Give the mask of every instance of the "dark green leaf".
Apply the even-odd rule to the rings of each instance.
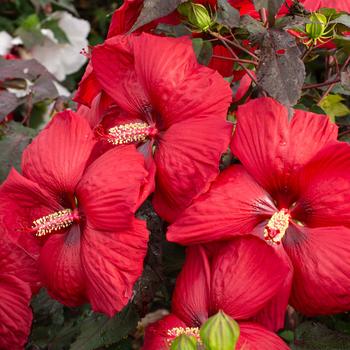
[[[274,19],[285,0],[253,0],[255,8],[258,11],[262,9],[267,9],[268,13],[269,21],[272,25],[274,23]]]
[[[299,350],[346,350],[350,349],[350,336],[336,331],[332,331],[324,325],[319,323],[309,322],[305,322],[300,325],[296,330],[296,343],[302,345],[293,347]]]
[[[347,27],[350,27],[350,15],[346,14],[343,14],[329,22],[331,24],[341,24]]]
[[[22,153],[24,149],[31,141],[35,135],[35,131],[33,129],[25,127],[18,123],[14,122],[11,122],[6,124],[1,127],[0,131],[2,135],[0,139],[0,182],[4,181],[12,167],[14,167],[18,170],[20,170],[21,158]]]
[[[241,17],[241,23],[240,21],[241,28],[243,28],[247,30],[249,34],[249,38],[253,44],[261,41],[266,33],[266,29],[262,24],[261,22],[254,19],[250,16],[249,15],[245,15]]]
[[[75,342],[71,345],[70,350],[93,350],[116,343],[128,335],[128,333],[136,327],[138,320],[138,315],[133,305],[129,305],[120,312],[111,318],[100,314],[94,314],[83,322],[81,328],[81,332]]]
[[[300,52],[294,38],[288,33],[281,30],[269,29],[264,37],[261,48],[261,59],[257,71],[257,77],[259,85],[271,96],[286,106],[290,106],[296,104],[301,95],[301,91],[305,77],[305,67],[303,62],[300,58]]]
[[[346,70],[341,72],[341,84],[345,89],[350,90],[350,69],[349,66]]]
[[[213,52],[212,44],[211,43],[200,38],[196,38],[192,40],[192,42],[193,48],[195,52],[197,59],[199,63],[204,65],[208,65],[211,59]]]
[[[133,26],[130,31],[131,32],[135,31],[142,26],[151,22],[156,19],[163,17],[169,14],[175,10],[182,3],[186,2],[188,0],[168,0],[166,1],[162,0],[144,0],[143,8],[138,18]]]
[[[217,3],[217,15],[216,22],[229,28],[239,27],[240,21],[240,16],[239,11],[229,4],[227,0],[218,0]]]

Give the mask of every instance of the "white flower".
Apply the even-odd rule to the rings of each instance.
[[[0,55],[4,56],[5,55],[9,53],[13,45],[13,39],[11,35],[10,35],[5,31],[1,31],[0,34]]]
[[[59,27],[64,31],[70,43],[59,43],[50,29],[42,29],[41,32],[46,37],[43,44],[41,45],[34,46],[31,51],[32,57],[36,59],[42,64],[60,81],[64,80],[66,76],[79,70],[88,59],[80,53],[82,49],[88,46],[87,36],[88,36],[90,29],[90,25],[87,21],[73,17],[70,13],[64,11],[60,11],[52,14],[49,19],[57,19]]]

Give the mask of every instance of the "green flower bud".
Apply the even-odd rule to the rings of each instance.
[[[206,7],[200,4],[196,4],[191,2],[187,2],[180,5],[177,9],[180,14],[188,19],[189,24],[197,30],[202,31],[207,31],[214,23]]]
[[[307,23],[305,27],[305,30],[308,35],[311,39],[316,39],[320,38],[324,35],[327,25],[327,17],[320,13],[315,12],[314,11],[309,18],[311,23]]]
[[[240,333],[240,329],[238,323],[230,317],[220,310],[217,314],[209,318],[202,326],[200,332],[201,339],[206,349],[211,350],[234,350],[236,346]]]
[[[197,341],[195,337],[193,336],[189,336],[185,334],[181,334],[181,335],[177,337],[172,341],[170,350],[197,350]]]

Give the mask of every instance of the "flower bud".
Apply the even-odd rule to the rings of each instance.
[[[201,339],[206,348],[212,350],[234,350],[236,346],[240,333],[240,329],[238,323],[230,317],[220,310],[217,314],[209,318],[201,327],[200,332]]]
[[[180,5],[177,9],[182,16],[187,17],[189,23],[196,29],[200,31],[207,31],[214,22],[213,21],[206,7],[200,4],[195,4],[191,2],[187,2]]]
[[[189,336],[185,334],[181,334],[181,335],[177,337],[172,341],[170,350],[197,350],[197,341],[195,337],[193,336]]]
[[[316,39],[321,38],[324,33],[327,26],[327,17],[320,13],[315,12],[314,11],[309,18],[311,23],[307,23],[305,27],[305,30],[308,36],[312,39]]]

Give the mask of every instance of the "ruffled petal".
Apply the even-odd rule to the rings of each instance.
[[[133,49],[135,38],[134,36],[116,36],[105,41],[104,44],[94,47],[92,54],[92,63],[95,74],[100,84],[106,93],[124,110],[132,114],[143,113],[149,104],[148,99],[136,73],[134,65],[134,60]]]
[[[247,319],[252,317],[264,307],[269,301],[273,299],[282,286],[289,270],[289,266],[285,264],[284,260],[280,258],[273,248],[261,240],[252,236],[235,238],[233,241],[223,243],[221,248],[213,259],[211,266],[212,270],[211,293],[212,310],[215,312],[222,310],[235,319]],[[285,309],[281,311],[284,316]]]
[[[294,225],[294,230],[286,235],[293,235],[298,239],[289,238],[284,244],[285,249],[289,256],[294,266],[294,275],[291,299],[292,306],[306,315],[315,315],[339,313],[350,309],[350,271],[348,262],[350,257],[350,229],[343,227],[332,227],[310,228]]]
[[[145,221],[134,220],[127,231],[121,232],[103,232],[87,227],[84,231],[82,246],[82,261],[86,275],[87,291],[87,295],[94,311],[102,312],[110,316],[112,316],[126,305],[132,296],[133,286],[135,282],[141,275],[143,268],[143,261],[147,251],[148,234]]]
[[[304,165],[322,148],[337,138],[337,126],[330,122],[327,116],[296,110],[291,121],[288,121],[288,109],[270,98],[260,98],[251,101],[244,105],[239,107],[237,114],[237,128],[231,145],[233,152],[240,160],[251,175],[272,195],[278,192],[288,192],[298,170]]]
[[[330,8],[335,9],[339,11],[344,11],[350,13],[350,4],[348,1],[328,0],[302,0],[300,1],[305,8],[306,9],[313,12],[318,10],[321,8]]]
[[[192,200],[208,189],[211,183],[218,175],[221,156],[224,153],[228,146],[232,130],[232,125],[224,120],[220,121],[208,118],[200,120],[189,120],[172,125],[159,139],[157,144],[157,148],[154,155],[154,159],[157,167],[156,180],[157,185],[153,200],[154,206],[159,215],[169,222],[173,222],[178,217],[181,212],[191,204]]]
[[[253,320],[263,326],[269,330],[273,331],[277,331],[284,328],[285,320],[285,315],[290,296],[293,278],[293,266],[290,260],[283,247],[276,247],[275,251],[284,262],[284,266],[288,266],[288,273],[285,277],[282,285],[271,300],[257,313]]]
[[[11,242],[5,229],[3,226],[0,230],[1,233],[0,238],[0,267],[1,265],[0,280],[2,274],[12,275],[29,284],[33,287],[36,291],[40,285],[40,279],[39,277],[37,261],[31,256],[22,248],[12,241]]]
[[[105,153],[90,165],[78,185],[76,191],[80,210],[86,218],[89,226],[97,230],[105,231],[119,231],[129,228],[130,222],[144,197],[144,188],[147,187],[147,172],[144,166],[144,160],[141,154],[136,151],[134,145],[126,146],[116,147]]]
[[[92,63],[90,61],[80,82],[77,91],[74,96],[73,100],[78,103],[86,106],[90,107],[94,99],[98,96],[102,89],[102,88],[93,70]]]
[[[113,14],[111,22],[109,28],[107,38],[110,38],[114,36],[122,34],[126,34],[131,28],[136,21],[142,9],[143,5],[143,0],[125,0],[120,8],[117,9]]]
[[[350,226],[350,174],[349,170],[350,164],[350,147],[347,143],[338,142],[324,148],[303,168],[299,178],[299,197],[293,210],[292,215],[307,226],[315,227],[322,226]]]
[[[220,239],[227,239],[237,235],[250,233],[259,222],[271,217],[276,210],[271,198],[254,180],[245,170],[242,166],[236,165],[227,169],[220,174],[207,193],[202,195],[179,217],[177,221],[168,228],[167,239],[171,241],[186,245],[191,244],[209,242]]]
[[[23,248],[34,258],[38,258],[40,245],[38,240],[33,234],[31,229],[34,220],[63,209],[54,196],[47,192],[43,187],[19,174],[15,169],[12,169],[7,179],[2,185],[0,192],[1,201],[0,202],[0,210],[2,218],[2,222],[6,228],[6,230],[11,239]]]
[[[186,328],[186,324],[176,316],[172,314],[166,316],[161,320],[149,325],[145,330],[144,342],[142,350],[169,350],[169,345],[168,338],[169,340],[168,331],[174,328],[183,327],[181,328]]]
[[[23,153],[22,162],[23,175],[36,182],[42,187],[53,193],[59,197],[66,193],[73,194],[76,186],[82,175],[85,169],[85,166],[95,142],[93,139],[93,134],[88,123],[85,119],[70,111],[66,111],[56,115],[49,124],[32,142]]]
[[[217,72],[198,64],[191,42],[188,38],[164,38],[143,33],[142,35],[134,39],[135,69],[144,89],[149,97],[159,130],[165,130],[179,121],[189,119],[201,119],[212,118],[218,123],[223,123],[226,119],[227,111],[232,99],[232,94],[228,83]],[[224,137],[217,133],[218,138]]]
[[[72,307],[80,305],[86,302],[85,291],[86,277],[82,268],[81,257],[81,233],[79,225],[74,224],[66,234],[53,234],[45,243],[41,251],[39,262],[41,278],[51,297],[56,299],[65,305]]]
[[[177,279],[172,301],[172,312],[185,322],[188,327],[195,327],[199,326],[207,320],[209,314],[210,280],[210,269],[209,262],[203,247],[199,246],[188,247],[186,254],[186,261]]]
[[[267,330],[261,326],[257,324],[253,323],[240,323],[240,334],[236,348],[238,350],[291,350],[284,341],[275,334]]]
[[[28,338],[32,321],[32,312],[29,306],[31,295],[31,291],[29,285],[18,278],[14,276],[1,274],[0,279],[0,297],[1,301],[0,306],[0,349],[7,350],[23,350],[25,344]]]

